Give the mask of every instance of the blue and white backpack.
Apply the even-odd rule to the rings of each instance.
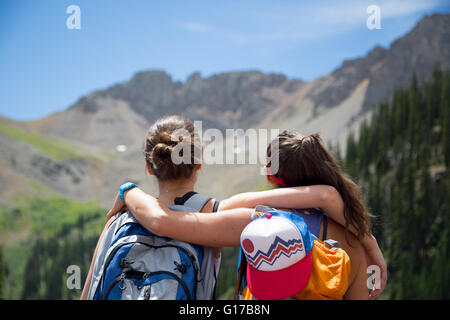
[[[156,236],[140,225],[130,212],[126,212],[116,219],[106,231],[98,250],[88,295],[89,300],[191,300],[196,299],[200,300],[211,299],[215,288],[216,274],[214,263],[213,248],[195,245],[165,237]],[[176,211],[190,211],[200,212],[203,207],[212,197],[190,192],[184,196],[176,199],[175,204],[168,207]],[[215,210],[216,212],[218,205],[218,201],[216,201]]]

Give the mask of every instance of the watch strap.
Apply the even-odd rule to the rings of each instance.
[[[120,187],[119,191],[119,195],[120,199],[124,201],[124,197],[123,193],[128,190],[132,188],[137,187],[137,185],[131,182],[127,182],[123,184]]]

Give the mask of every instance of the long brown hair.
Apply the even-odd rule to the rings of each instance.
[[[358,239],[370,234],[371,225],[370,220],[372,216],[368,211],[363,202],[362,197],[362,192],[357,184],[344,174],[337,161],[329,151],[324,147],[320,134],[316,133],[308,136],[304,136],[294,131],[285,130],[275,138],[279,144],[277,153],[271,157],[271,145],[275,142],[272,141],[267,150],[267,155],[270,161],[279,160],[279,167],[275,177],[281,177],[287,186],[302,186],[322,184],[333,186],[340,194],[344,203],[345,231],[347,242],[348,240],[348,229],[349,225],[354,226],[358,232]]]
[[[159,119],[149,128],[144,145],[144,154],[147,166],[151,168],[156,177],[161,180],[174,180],[182,178],[190,178],[194,170],[195,166],[201,162],[201,154],[202,146],[196,134],[194,126],[190,120],[178,115],[173,115]],[[186,143],[190,144],[190,148],[191,153],[188,157],[189,161],[176,164],[172,161],[172,153],[175,147],[181,143]]]

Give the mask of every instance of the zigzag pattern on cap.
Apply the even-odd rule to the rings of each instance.
[[[267,252],[267,253],[258,250],[254,256],[247,255],[247,260],[254,268],[258,269],[260,265],[264,262],[272,266],[278,258],[282,255],[289,257],[296,252],[304,250],[303,245],[300,239],[293,239],[286,241],[277,236]]]

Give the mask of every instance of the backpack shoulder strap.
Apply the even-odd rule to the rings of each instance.
[[[201,211],[206,204],[207,203],[212,199],[212,197],[191,191],[191,192],[186,193],[184,196],[175,198],[174,203],[177,205],[181,205],[194,209],[199,212]],[[217,211],[219,201],[216,200],[216,202],[214,206],[214,212]]]
[[[212,197],[191,191],[180,197],[175,198],[174,201],[175,205],[171,205],[170,208],[177,211],[185,211],[188,209],[192,209],[200,213],[202,209],[212,198]],[[215,265],[213,261],[212,248],[209,248],[208,253],[209,261],[213,262],[208,265],[212,268],[214,283],[212,290],[212,299],[216,301],[216,294],[217,278],[216,269]],[[217,211],[216,207],[218,208],[219,201],[216,200],[213,211]],[[205,275],[210,268],[205,267]],[[205,295],[204,299],[208,298]],[[203,260],[205,262],[205,256]]]
[[[176,197],[174,200],[174,204],[177,205],[184,205],[187,200],[196,194],[197,193],[193,191],[189,191],[191,192],[188,192],[181,197]]]

